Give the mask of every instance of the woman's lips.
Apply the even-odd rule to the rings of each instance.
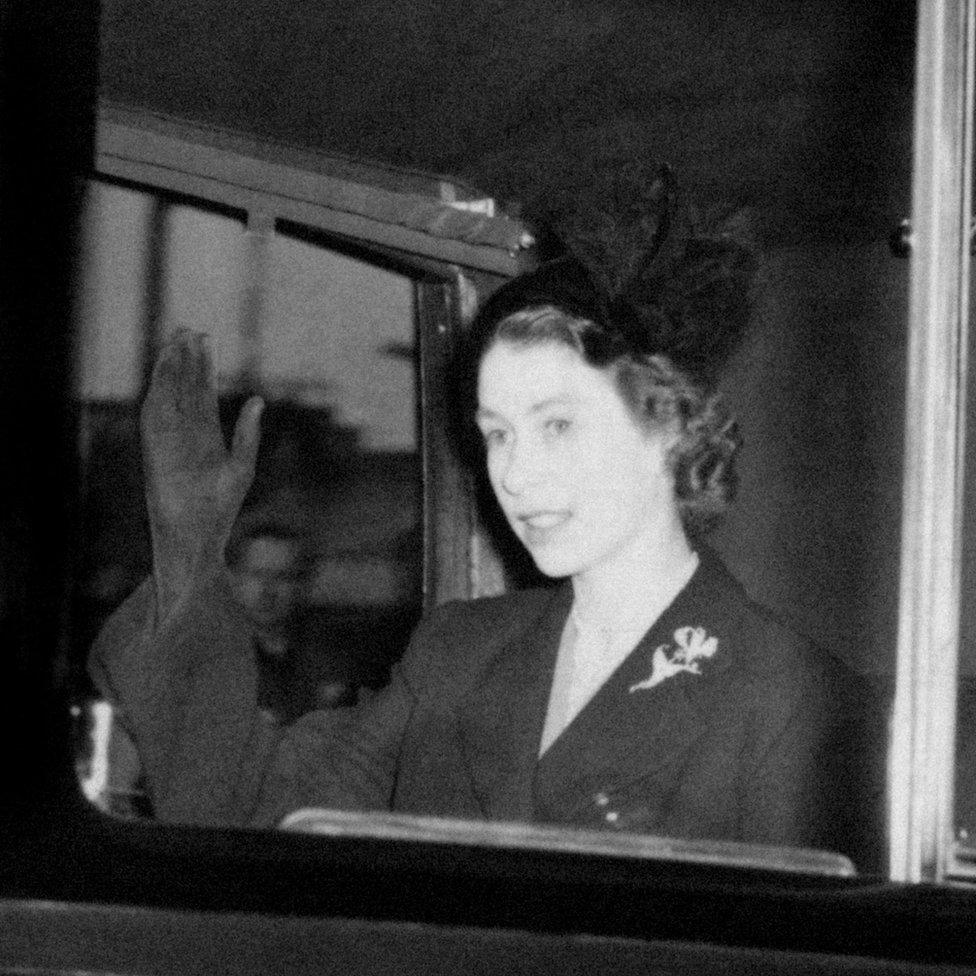
[[[525,542],[529,547],[542,545],[550,541],[552,537],[570,518],[570,512],[563,510],[545,510],[526,513],[517,516],[518,521],[524,526],[523,537]]]

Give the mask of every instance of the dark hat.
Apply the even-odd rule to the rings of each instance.
[[[479,311],[479,317],[488,321],[497,322],[520,310],[536,306],[551,305],[574,317],[599,321],[603,318],[606,296],[595,284],[585,266],[572,255],[567,254],[541,263],[535,268],[510,280],[493,292]]]
[[[758,262],[748,231],[748,218],[744,212],[714,211],[704,216],[677,185],[669,167],[661,166],[655,179],[631,200],[615,194],[602,209],[567,206],[550,214],[550,223],[543,235],[559,254],[494,291],[478,314],[482,323],[497,322],[520,309],[550,304],[573,316],[593,321],[618,337],[624,349],[637,354],[662,354],[706,386],[714,381],[745,332],[751,317],[754,284]]]

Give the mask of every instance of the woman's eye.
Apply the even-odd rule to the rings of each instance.
[[[489,447],[498,446],[504,442],[506,433],[504,430],[497,428],[487,429],[482,431],[482,435],[485,445]]]
[[[562,418],[551,418],[545,423],[545,428],[548,433],[555,435],[560,435],[566,433],[569,429],[572,423],[568,419]]]

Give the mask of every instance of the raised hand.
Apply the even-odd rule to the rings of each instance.
[[[259,425],[263,402],[256,396],[248,400],[238,417],[230,450],[226,448],[219,423],[215,364],[209,338],[200,333],[180,329],[167,341],[158,358],[141,414],[144,471],[151,533],[158,613],[163,618],[197,579],[224,568],[224,549],[244,498],[253,479],[260,434]]]

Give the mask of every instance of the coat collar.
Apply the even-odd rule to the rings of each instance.
[[[572,600],[572,588],[566,583],[546,595],[486,667],[462,703],[457,728],[472,784],[486,818],[522,821],[533,820],[538,796],[550,801],[565,790],[576,793],[596,782],[642,775],[675,758],[696,738],[708,717],[703,712],[703,692],[715,687],[714,678],[732,664],[731,648],[724,645],[722,635],[743,599],[740,588],[717,558],[705,550],[691,580],[591,700],[539,759],[538,752],[559,642]],[[718,650],[702,667],[703,675],[678,674],[649,689],[630,692],[631,686],[649,677],[655,648],[673,646],[675,631],[684,626],[701,626],[720,639]]]
[[[566,583],[547,593],[535,613],[527,614],[523,624],[490,661],[461,704],[458,729],[472,784],[485,816],[497,820],[531,820],[533,811],[533,780],[558,645],[572,599],[572,588]]]
[[[651,775],[684,756],[706,729],[716,709],[714,695],[722,695],[725,688],[724,672],[734,665],[736,655],[731,637],[745,598],[741,588],[715,556],[704,552],[697,572],[632,651],[540,759],[537,777],[537,798],[544,807],[568,814],[577,802],[591,803],[591,795],[619,784]],[[714,655],[702,661],[699,673],[678,672],[652,687],[635,687],[651,676],[655,652],[660,648],[670,657],[676,648],[679,632],[686,627],[701,628],[707,636],[718,639]]]

